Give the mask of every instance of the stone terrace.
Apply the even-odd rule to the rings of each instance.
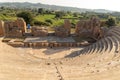
[[[32,42],[30,43],[37,42],[67,42],[70,43],[68,42],[74,43],[75,41],[72,37],[60,38],[61,37],[52,36],[49,36],[45,37],[29,37],[24,40],[24,42]]]

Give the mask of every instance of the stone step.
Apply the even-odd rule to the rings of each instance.
[[[110,44],[110,48],[109,52],[112,50],[113,46],[113,42],[112,42],[110,37],[108,37],[108,43]]]
[[[120,30],[120,27],[115,27],[111,28],[108,32],[110,32],[114,30],[117,31],[115,30]]]
[[[105,41],[107,45],[105,46],[107,46],[105,52],[108,53],[110,52],[112,46],[111,43],[110,39],[109,38],[111,37],[107,36],[109,37],[104,38],[104,42]]]
[[[86,46],[86,48],[82,50],[81,54],[84,55],[89,51],[90,47],[89,45],[87,48]]]
[[[94,52],[95,54],[95,50],[97,50],[96,47],[96,43],[94,43],[94,44],[90,46],[89,51],[90,52],[84,53],[87,55],[84,55],[84,56],[86,59],[91,58],[93,57],[91,57]],[[83,57],[83,56],[82,56],[82,57]]]
[[[109,43],[108,43],[106,38],[104,38],[99,41],[101,42],[101,45],[98,46],[101,46],[101,49],[99,49],[99,51],[96,52],[96,54],[93,55],[94,57],[93,60],[101,60],[102,59],[102,56],[104,58],[105,53],[108,52],[110,50],[108,46],[109,46]],[[100,51],[100,52],[99,52]]]
[[[107,52],[109,48],[110,47],[108,43],[107,38],[104,38],[103,41],[105,44],[105,52]]]
[[[92,54],[95,49],[97,49],[97,48],[96,44],[92,44],[92,46],[89,53],[87,54]]]
[[[95,46],[92,53],[100,53],[101,50],[102,52],[102,46],[101,48],[102,44],[101,41],[102,39],[98,41],[94,44]]]
[[[96,42],[95,47],[92,54],[96,54],[99,50],[100,49],[99,46],[98,42]]]
[[[86,55],[89,54],[89,53],[93,48],[94,50],[93,45],[92,43],[92,45],[88,47],[88,51],[84,54]]]
[[[98,58],[98,60],[101,55],[100,53],[105,53],[105,51],[108,45],[107,44],[104,40],[105,39],[101,39],[101,41],[100,39],[98,43],[96,43],[96,44],[98,48],[96,48],[96,49],[92,55],[91,57],[95,59]]]
[[[93,44],[89,46],[89,50],[88,50],[87,54],[89,54],[93,48]]]
[[[99,53],[101,53],[104,48],[104,43],[102,43],[102,38],[99,42]]]
[[[108,33],[107,31],[106,35],[111,36],[111,32],[114,31],[115,33],[117,28],[115,27],[113,28],[108,30]]]
[[[120,36],[120,32],[116,31],[111,31],[112,34],[112,32],[118,35],[119,36]]]
[[[109,37],[108,38],[109,47],[110,47],[108,52],[106,52],[101,56],[105,59],[103,60],[106,60],[108,61],[114,58],[115,54],[116,46],[114,46],[116,42],[115,42],[112,37],[113,36]]]
[[[99,47],[98,43],[93,44],[95,45],[94,48],[94,50],[90,53],[86,55],[87,57],[87,59],[91,60],[99,56],[101,54],[96,53],[99,51]]]
[[[94,56],[90,54],[91,53],[92,53],[93,52],[93,48],[97,48],[95,46],[95,44],[90,46],[92,47],[89,49],[91,49],[89,54],[88,52],[87,54],[86,52],[87,55],[84,55],[86,53],[83,53],[84,54],[79,57],[75,57],[67,62],[68,64],[68,62],[77,63],[76,61],[80,60],[79,61],[78,65],[81,61],[83,63],[87,61],[92,59]]]
[[[115,52],[118,53],[119,51],[119,45],[120,47],[119,43],[120,44],[118,40],[115,36],[111,36],[111,37],[114,41],[115,42],[114,46],[116,47]]]
[[[92,49],[89,54],[92,55],[92,54],[96,54],[96,53],[98,50],[99,49],[98,46],[97,41],[94,45],[93,51]]]
[[[116,31],[113,31],[110,33],[118,39],[119,42],[120,40],[120,34],[116,33]]]
[[[115,28],[111,30],[110,29],[109,33],[113,32],[119,35],[120,37],[120,28],[118,29],[119,28]]]
[[[89,53],[88,52],[92,49],[92,45],[89,46],[81,51],[80,50],[81,54],[80,52],[80,57],[82,57],[87,56],[85,55]]]
[[[120,30],[120,27],[114,27],[113,30],[117,30],[115,29]]]
[[[102,47],[101,45],[102,49],[100,53],[104,53],[107,47],[107,42],[106,44],[105,39],[101,39],[101,43]]]
[[[92,49],[92,45],[87,46],[85,49],[81,49],[83,50],[79,53],[82,55],[85,55],[86,54]]]
[[[109,41],[108,39],[110,46],[110,51],[108,52],[112,53],[115,52],[115,45],[114,47],[115,42],[113,41],[111,37],[108,37]]]
[[[120,45],[120,37],[119,34],[114,34],[117,32],[110,32],[114,35],[112,36],[115,37],[118,41],[119,43],[117,43],[117,47],[118,46],[115,52],[118,53]]]

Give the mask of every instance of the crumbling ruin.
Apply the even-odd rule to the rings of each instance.
[[[2,21],[0,21],[0,36],[4,36],[4,22]]]
[[[23,42],[22,46],[28,47],[32,46],[33,47],[56,47],[54,46],[59,47],[78,47],[82,45],[89,45],[89,42],[91,41],[93,42],[99,39],[103,36],[103,30],[101,28],[101,21],[98,19],[94,17],[89,20],[85,20],[79,21],[76,25],[76,29],[74,34],[76,34],[77,36],[74,35],[74,37],[71,35],[71,24],[69,20],[64,20],[64,24],[61,26],[55,28],[55,32],[51,34],[50,32],[49,34],[47,27],[32,26],[29,33],[28,31],[27,33],[26,28],[26,24],[24,20],[20,18],[19,18],[15,21],[6,21],[4,22],[5,36],[8,37],[23,37],[25,35],[27,37]],[[89,41],[85,41],[87,42],[83,44],[81,43],[83,42],[77,41],[73,38],[76,37],[78,36],[78,38],[81,37],[81,38],[83,37],[87,37],[87,39],[90,38],[90,40]],[[20,45],[21,47],[21,42],[19,43],[14,44],[12,43],[13,46],[16,46]],[[73,39],[76,41],[71,41]],[[29,42],[27,39],[29,39],[30,38]],[[33,41],[33,42],[30,41],[34,40]],[[92,37],[92,41],[91,39]],[[63,40],[65,41],[62,41]],[[11,45],[11,42],[10,43]]]
[[[48,29],[44,27],[38,27],[34,26],[36,27],[32,27],[31,31],[32,35],[37,37],[40,36],[47,36],[48,34]]]
[[[59,37],[68,37],[70,35],[71,29],[71,24],[69,20],[64,20],[64,25],[62,26],[56,27],[55,30],[55,35]]]
[[[90,37],[96,39],[100,39],[102,36],[101,24],[100,20],[94,17],[93,17],[89,20],[85,20],[79,21],[76,25],[76,29],[75,34],[78,36],[83,36]]]
[[[6,21],[4,22],[5,36],[8,37],[21,37],[25,35],[26,29],[26,25],[25,21],[21,18],[16,19],[18,20],[12,21]]]

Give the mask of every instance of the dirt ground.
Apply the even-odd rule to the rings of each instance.
[[[81,48],[61,48],[57,49],[57,48],[52,49],[48,48],[41,49],[23,48],[14,48],[6,44],[1,42],[2,37],[1,39],[0,37],[0,80],[119,80],[120,78],[120,56],[115,57],[117,58],[112,59],[112,58],[108,60],[104,60],[104,58],[100,57],[94,58],[94,59],[84,63],[85,64],[77,65],[68,65],[63,63],[59,63],[55,62],[52,60],[54,62],[49,62],[49,59],[57,59],[64,58],[64,56],[69,54],[73,51],[79,50]],[[79,59],[74,62],[81,62],[82,60],[80,61]],[[67,61],[70,63],[70,62],[72,63],[71,61]],[[101,60],[97,59],[100,58],[101,58]],[[86,54],[84,57],[87,56]]]
[[[57,48],[51,48],[47,47],[49,48],[25,48],[24,50],[28,52],[26,53],[28,53],[39,58],[50,59],[54,59],[63,58],[68,55],[72,52],[82,49],[80,48],[70,48],[72,47],[66,48],[59,47]]]

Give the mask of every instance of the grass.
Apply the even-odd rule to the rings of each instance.
[[[35,17],[34,18],[35,21],[45,22],[47,20],[51,20],[52,22],[52,24],[50,24],[50,27],[54,27],[62,25],[64,23],[64,19],[56,19],[54,14],[45,14],[43,15],[39,15]],[[12,12],[11,13],[7,11],[2,11],[4,12],[0,12],[0,20],[2,20],[7,21],[5,20],[11,21],[16,20],[17,17],[14,15],[16,13]],[[71,19],[76,17],[73,17],[73,15],[65,15],[67,16],[63,16],[63,18],[72,18],[70,19],[71,22],[75,23],[78,21],[74,19]]]
[[[45,20],[49,19],[50,20],[51,20],[53,24],[51,24],[51,28],[52,27],[63,24],[64,20],[62,19],[55,19],[55,15],[50,14],[47,14],[43,15],[39,15],[34,18],[34,19],[38,21],[45,22]]]
[[[52,19],[56,16],[55,15],[47,14],[43,15],[39,15],[34,18],[36,20],[45,22],[44,21],[47,19]]]
[[[0,14],[0,20],[16,20],[16,17],[8,16],[9,15],[6,16],[2,14]]]

